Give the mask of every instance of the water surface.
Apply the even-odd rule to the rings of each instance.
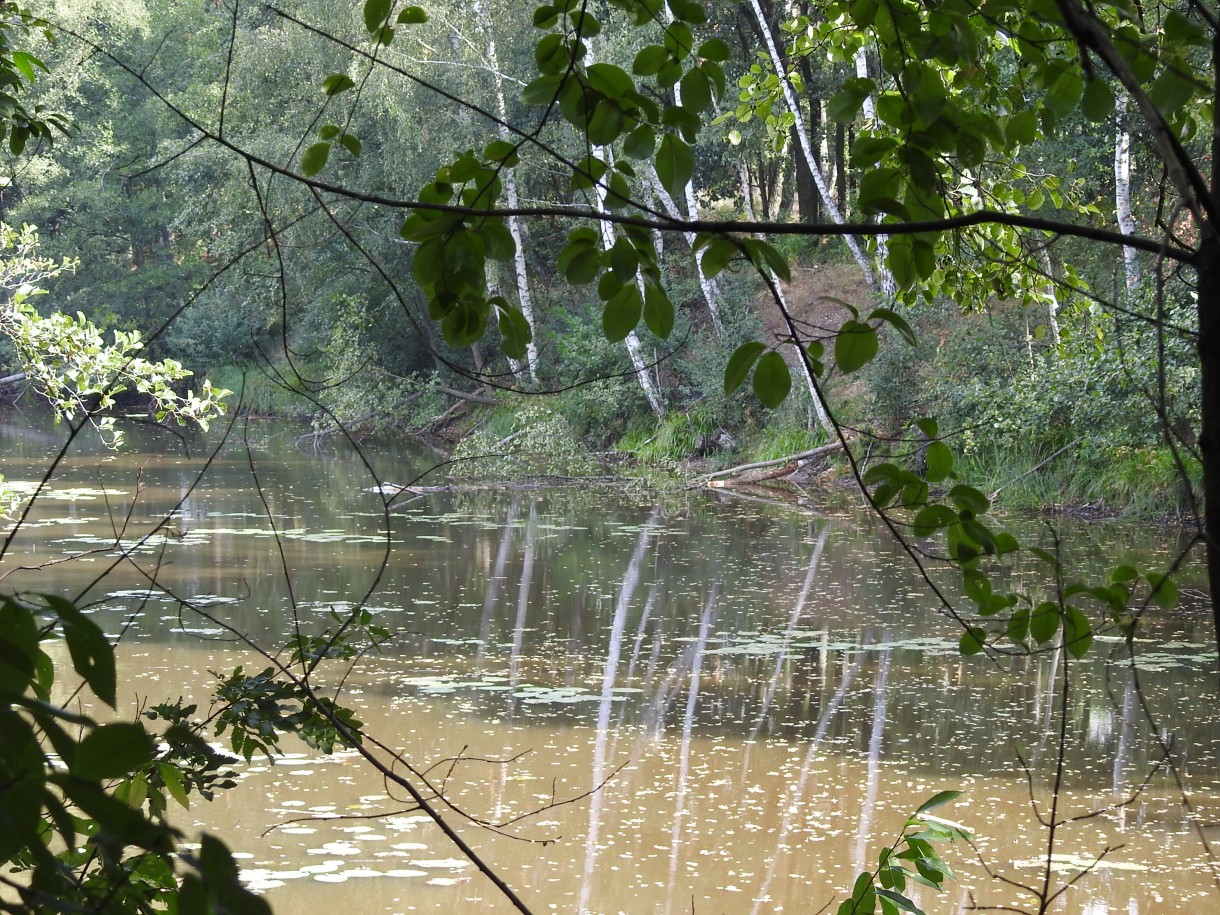
[[[942,898],[920,897],[929,912],[1032,903],[988,870],[1019,883],[1038,883],[1047,842],[1029,798],[1046,807],[1056,756],[1063,657],[1055,652],[998,662],[957,656],[958,634],[889,537],[854,512],[819,513],[749,502],[701,489],[658,495],[643,490],[460,488],[385,502],[375,483],[413,480],[429,456],[397,444],[366,449],[377,479],[351,449],[297,450],[292,429],[265,424],[213,456],[196,440],[189,456],[170,439],[132,435],[136,450],[115,456],[89,446],[73,451],[10,550],[5,569],[80,554],[51,572],[11,572],[4,585],[79,594],[116,639],[131,706],[185,695],[205,704],[217,672],[268,665],[230,630],[273,653],[297,630],[319,634],[361,600],[394,638],[353,665],[323,667],[318,684],[337,688],[382,745],[401,752],[457,810],[448,818],[537,912],[814,912],[843,892],[924,798],[949,787],[965,793],[942,813],[977,830],[977,845],[944,850],[961,879]],[[1220,785],[1210,621],[1188,576],[1183,610],[1146,620],[1133,662],[1120,638],[1101,637],[1088,664],[1072,664],[1062,816],[1099,810],[1140,790],[1134,803],[1061,828],[1055,846],[1060,886],[1104,852],[1104,859],[1057,901],[1055,911],[1149,913],[1208,908],[1219,897],[1204,842],[1220,840]],[[183,818],[224,836],[241,855],[247,878],[286,913],[511,910],[397,790],[350,751],[323,758],[295,744],[288,758],[236,766],[242,783],[210,805],[197,800]],[[1178,546],[1173,530],[1066,526],[1072,563],[1164,562]],[[20,491],[30,488],[61,438],[15,426],[4,429],[2,473]],[[1169,745],[1178,772],[1153,771]],[[148,536],[172,509],[172,526]]]

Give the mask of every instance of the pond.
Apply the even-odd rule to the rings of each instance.
[[[1070,714],[1059,716],[1060,651],[998,661],[958,656],[959,634],[890,537],[856,510],[816,510],[764,504],[701,488],[657,494],[640,487],[523,489],[463,487],[383,498],[381,481],[410,482],[435,459],[403,444],[300,450],[291,427],[262,422],[235,432],[224,449],[134,430],[122,455],[81,443],[57,472],[4,560],[5,587],[84,595],[96,620],[118,640],[125,713],[180,696],[206,707],[218,673],[269,666],[229,628],[274,654],[293,632],[322,633],[359,600],[392,638],[351,665],[320,667],[317,685],[337,689],[381,745],[399,752],[448,804],[450,823],[537,912],[812,913],[838,901],[924,799],[949,788],[964,795],[937,813],[973,828],[977,842],[942,848],[959,880],[917,897],[930,914],[980,906],[1037,906],[1019,885],[1041,884],[1050,848],[1053,887],[1069,885],[1052,911],[1152,913],[1207,909],[1219,896],[1210,850],[1220,841],[1220,719],[1209,613],[1188,568],[1180,610],[1144,620],[1133,663],[1121,638],[1102,635],[1087,662],[1072,663]],[[350,750],[323,756],[293,744],[284,758],[237,763],[238,787],[178,813],[178,824],[218,832],[240,855],[245,878],[282,913],[511,911],[511,907],[404,796]],[[1059,523],[1029,526],[1028,537],[1061,536],[1076,566],[1164,563],[1181,546],[1175,530]],[[64,435],[13,423],[3,427],[0,469],[12,491],[29,493]],[[1037,815],[1048,815],[1061,723],[1066,731],[1060,819],[1073,818],[1049,841]],[[1168,746],[1177,766],[1157,766]],[[172,526],[147,536],[172,511]],[[71,555],[73,561],[21,572]]]

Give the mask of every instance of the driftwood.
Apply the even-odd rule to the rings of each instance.
[[[496,399],[477,392],[467,392],[441,385],[437,385],[436,390],[450,396],[471,402],[493,406],[499,403]]]
[[[714,488],[751,483],[788,476],[800,470],[813,460],[842,450],[843,444],[840,440],[816,448],[772,460],[740,465],[712,473],[708,475],[708,485]],[[743,478],[734,480],[721,480],[717,477],[737,476]],[[752,474],[748,477],[742,476],[758,470],[767,470],[766,473]]]

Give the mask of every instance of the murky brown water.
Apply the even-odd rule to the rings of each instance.
[[[1046,835],[1036,821],[1018,754],[1030,764],[1037,799],[1046,804],[1059,722],[1053,685],[1064,661],[1054,653],[998,665],[956,656],[957,637],[890,542],[857,517],[818,517],[694,491],[663,496],[587,491],[433,493],[392,507],[387,565],[383,505],[361,463],[349,454],[301,454],[281,427],[262,427],[250,448],[231,446],[191,493],[201,459],[161,454],[82,454],[70,462],[4,563],[7,569],[77,551],[87,555],[54,569],[55,588],[96,600],[95,618],[122,639],[121,659],[132,702],[189,696],[205,701],[215,672],[267,664],[225,638],[231,624],[274,651],[296,626],[319,632],[355,598],[369,591],[377,622],[397,634],[382,652],[325,673],[385,746],[402,752],[470,816],[507,825],[499,834],[465,824],[461,832],[537,912],[815,912],[847,888],[922,799],[948,787],[965,793],[941,812],[976,829],[979,846],[944,850],[961,879],[943,896],[921,895],[930,913],[977,905],[1030,905],[1030,898],[985,871],[1028,885],[1041,881]],[[1074,665],[1064,811],[1081,814],[1127,796],[1148,777],[1160,740],[1172,743],[1193,815],[1169,774],[1155,773],[1135,804],[1062,828],[1054,851],[1066,857],[1060,885],[1109,846],[1103,863],[1064,894],[1055,911],[1144,913],[1206,911],[1220,900],[1203,840],[1220,841],[1220,728],[1208,621],[1189,593],[1183,612],[1149,621],[1133,669],[1116,641],[1098,641],[1093,663]],[[221,834],[242,854],[248,878],[284,913],[510,911],[509,907],[430,825],[351,752],[321,759],[294,746],[291,758],[237,766],[242,784],[210,805],[199,801],[183,816]],[[1150,561],[1172,550],[1171,532],[1103,527],[1070,530],[1078,561]],[[9,481],[31,481],[56,440],[8,428],[0,468]],[[420,457],[383,448],[369,454],[383,477],[406,482]],[[138,539],[184,496],[172,536]],[[135,559],[97,580],[114,562],[116,529]],[[49,587],[44,573],[9,576],[6,587]],[[182,608],[179,597],[206,608],[207,618]]]

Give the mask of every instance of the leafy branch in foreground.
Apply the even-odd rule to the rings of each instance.
[[[856,880],[851,896],[838,906],[837,915],[872,915],[880,909],[882,915],[897,915],[901,911],[924,915],[924,911],[906,895],[908,882],[926,886],[942,892],[944,880],[954,878],[952,871],[933,846],[934,842],[972,841],[973,832],[957,823],[928,814],[930,810],[951,802],[960,796],[960,791],[946,790],[926,800],[906,822],[894,842],[879,853],[877,867],[871,871],[862,872]]]
[[[104,415],[116,405],[116,397],[131,389],[151,400],[156,421],[172,418],[182,425],[193,423],[206,430],[210,419],[225,412],[224,398],[233,392],[215,387],[205,378],[199,390],[180,395],[173,387],[193,374],[173,358],[152,362],[137,355],[144,347],[140,332],[113,331],[113,343],[107,344],[100,329],[79,313],[75,318],[59,313],[41,316],[30,300],[47,292],[35,284],[76,268],[76,262],[68,260],[58,263],[37,255],[38,232],[28,224],[19,230],[0,222],[0,257],[3,261],[0,286],[7,294],[7,301],[0,302],[0,332],[12,341],[28,379],[53,407],[57,419],[71,419],[82,414],[90,418],[109,446],[119,447],[124,437],[113,416]]]
[[[183,835],[164,818],[168,794],[185,807],[189,786],[211,780],[217,765],[204,740],[181,720],[175,720],[164,735],[152,735],[141,722],[100,723],[88,714],[73,712],[50,701],[58,672],[43,643],[60,637],[66,642],[72,667],[90,693],[106,706],[116,709],[117,683],[114,650],[99,626],[65,598],[48,595],[35,603],[0,597],[0,825],[0,862],[7,870],[0,883],[13,893],[0,900],[0,911],[20,915],[107,910],[140,913],[174,910],[185,913],[229,912],[235,915],[270,915],[268,904],[241,886],[235,861],[223,842],[205,835],[198,855],[175,851]]]

